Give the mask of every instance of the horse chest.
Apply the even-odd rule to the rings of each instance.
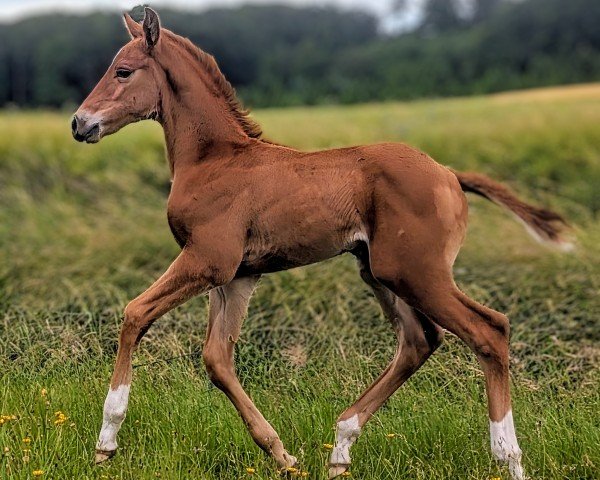
[[[216,219],[223,218],[223,215],[229,207],[232,199],[219,191],[196,188],[181,188],[186,186],[174,184],[168,201],[167,210],[168,222],[172,233],[178,243],[182,248],[187,243],[192,233],[200,228],[215,225]]]
[[[189,199],[185,199],[172,194],[169,198],[167,210],[167,215],[169,226],[173,235],[179,246],[183,248],[188,241],[194,228],[197,224],[202,222],[207,215],[203,210],[202,204],[194,199],[194,196]]]

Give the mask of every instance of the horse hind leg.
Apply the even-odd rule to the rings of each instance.
[[[524,476],[521,464],[521,450],[518,444],[514,428],[511,404],[509,378],[509,321],[504,315],[477,303],[459,290],[454,282],[449,267],[445,267],[443,262],[426,262],[419,268],[404,269],[398,263],[394,274],[394,266],[388,262],[377,262],[383,267],[372,269],[375,277],[441,327],[453,333],[463,340],[475,353],[485,375],[488,402],[492,453],[499,462],[508,463],[512,480],[522,480]]]
[[[398,341],[398,347],[393,359],[383,372],[355,403],[342,413],[337,422],[336,442],[330,458],[329,469],[329,479],[334,478],[346,472],[351,462],[350,455],[350,448],[359,435],[363,426],[371,417],[408,378],[420,367],[442,342],[443,331],[423,315],[409,306],[373,277],[367,262],[359,260],[362,278],[372,289],[385,315],[392,324]]]

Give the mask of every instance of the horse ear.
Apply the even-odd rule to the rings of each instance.
[[[152,49],[158,41],[160,33],[160,23],[159,18],[156,12],[149,7],[145,7],[145,16],[142,24],[146,42],[148,49]]]
[[[132,39],[141,37],[143,33],[142,26],[131,17],[127,12],[123,14],[125,26]]]

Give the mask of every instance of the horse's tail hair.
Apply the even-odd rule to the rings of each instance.
[[[539,242],[553,246],[567,252],[574,248],[573,243],[563,235],[569,226],[561,215],[553,211],[529,204],[521,200],[506,186],[484,175],[471,172],[461,172],[450,169],[456,176],[463,191],[477,194],[509,210],[525,227],[528,232]]]

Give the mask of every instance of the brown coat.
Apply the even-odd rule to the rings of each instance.
[[[477,193],[511,210],[540,239],[562,245],[560,215],[521,202],[505,187],[481,175],[450,170],[414,148],[402,144],[388,143],[307,153],[264,141],[259,128],[243,109],[212,57],[173,33],[161,28],[156,13],[147,8],[143,26],[124,16],[131,38],[72,120],[75,139],[92,143],[134,121],[153,118],[163,125],[173,183],[168,203],[169,224],[182,252],[163,276],[126,307],[114,374],[105,405],[103,425],[97,447],[97,461],[103,461],[116,451],[116,434],[125,415],[131,377],[131,355],[149,326],[163,314],[197,294],[210,292],[209,325],[203,355],[211,379],[228,395],[242,416],[257,444],[285,468],[291,468],[297,460],[286,452],[279,437],[243,390],[233,368],[233,351],[250,296],[260,275],[318,262],[348,251],[358,258],[362,278],[371,287],[394,328],[399,348],[390,365],[370,388],[339,417],[337,442],[331,457],[330,477],[344,473],[350,462],[349,449],[365,422],[406,379],[417,370],[441,342],[444,328],[461,337],[477,355],[486,376],[493,452],[499,460],[508,461],[514,480],[522,480],[521,455],[512,423],[508,370],[508,321],[505,316],[473,301],[455,286],[451,269],[466,233],[467,203],[464,191]]]

